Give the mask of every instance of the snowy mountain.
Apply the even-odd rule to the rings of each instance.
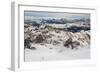
[[[67,24],[47,24],[47,23],[44,25],[42,25],[38,27],[36,26],[34,26],[27,24],[24,25],[24,39],[25,37],[24,41],[25,55],[25,60],[26,62],[33,61],[48,60],[52,60],[69,59],[75,59],[86,58],[90,58],[90,30],[82,30],[74,32],[70,31],[69,31],[65,29]],[[75,25],[77,24],[74,23],[68,25],[72,25],[70,26]]]

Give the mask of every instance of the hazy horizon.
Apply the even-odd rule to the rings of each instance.
[[[43,18],[47,17],[48,18],[61,18],[74,19],[78,19],[87,18],[85,19],[90,18],[90,14],[80,13],[74,13],[60,12],[53,12],[39,11],[24,11],[24,16],[30,16]]]

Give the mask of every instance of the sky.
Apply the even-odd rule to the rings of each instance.
[[[74,13],[60,12],[50,12],[36,11],[24,11],[24,16],[28,16],[39,17],[45,17],[58,18],[67,18],[71,19],[69,18],[73,19],[77,19],[86,18],[90,18],[90,14],[80,13]]]

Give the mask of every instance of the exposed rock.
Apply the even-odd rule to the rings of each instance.
[[[42,34],[38,34],[40,35],[37,35],[35,41],[34,39],[35,43],[41,43],[45,40]]]
[[[44,43],[39,44],[42,45],[44,45]]]
[[[31,47],[30,43],[37,44],[37,43],[41,45],[49,44],[56,45],[63,45],[64,46],[72,49],[77,48],[80,46],[84,46],[88,44],[90,44],[90,39],[91,39],[90,35],[90,31],[88,30],[89,31],[85,30],[77,30],[77,29],[81,29],[79,28],[76,29],[76,27],[74,29],[74,26],[72,30],[71,28],[71,31],[68,31],[67,29],[67,31],[63,29],[62,30],[57,28],[55,28],[52,26],[45,26],[44,28],[40,29],[39,27],[35,27],[34,25],[34,27],[30,25],[30,26],[25,28],[24,33],[24,45],[26,48],[33,49],[31,48],[35,49],[35,47]],[[77,31],[73,32],[75,30]]]
[[[77,48],[78,50],[78,46],[81,44],[77,41],[73,41],[75,42],[72,42],[72,49]]]
[[[45,34],[49,32],[48,30],[41,31],[43,32],[41,33]]]
[[[69,48],[70,47],[73,49],[78,47],[80,44],[78,41],[72,41],[72,38],[68,38],[70,39],[66,40],[64,46]]]
[[[58,41],[54,40],[53,43],[53,45],[57,45],[61,43]]]
[[[72,46],[72,38],[69,38],[69,39],[65,41],[64,46],[69,48],[69,46]]]
[[[29,48],[30,50],[31,46],[30,42],[31,42],[30,38],[28,38],[24,40],[24,48]]]
[[[33,50],[36,50],[36,47],[32,47],[29,49]]]

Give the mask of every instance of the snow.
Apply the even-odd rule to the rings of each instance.
[[[25,61],[25,62],[40,61],[58,60],[68,60],[83,59],[89,59],[90,57],[90,39],[87,35],[87,34],[90,35],[90,31],[83,31],[83,30],[79,32],[74,33],[72,32],[65,31],[53,28],[45,28],[41,29],[42,27],[37,30],[34,29],[36,28],[31,26],[27,28],[25,28],[25,33],[24,31],[25,35],[24,34],[25,39],[26,39],[30,37],[30,40],[31,38],[33,42],[31,42],[31,46],[29,47],[35,47],[35,49],[27,48],[26,47],[24,51],[25,59],[24,57]],[[69,39],[70,38],[72,38],[73,43],[75,41],[76,41],[80,43],[80,45],[76,47],[75,46],[73,50],[71,47],[68,48],[64,46],[65,41]],[[34,41],[39,34],[43,35],[42,36],[45,40],[41,43],[35,43]],[[61,25],[63,24],[56,25],[58,24],[47,24],[53,27],[60,28],[64,28],[65,26],[65,24]],[[56,41],[56,44],[53,43]],[[47,33],[42,33],[45,32]],[[51,37],[46,37],[49,36]],[[46,32],[47,31],[49,32]]]
[[[78,49],[74,49],[74,50],[61,46],[54,46],[50,44],[47,44],[47,46],[36,44],[33,45],[37,48],[36,50],[26,49],[25,50],[25,62],[39,61],[43,61],[44,59],[44,61],[55,60],[66,60],[81,59],[89,59],[90,57],[90,49],[88,44],[87,46],[83,48],[81,47]],[[51,46],[52,49],[50,49]]]
[[[65,28],[66,26],[66,24],[47,24],[45,25],[51,26],[55,28]]]

